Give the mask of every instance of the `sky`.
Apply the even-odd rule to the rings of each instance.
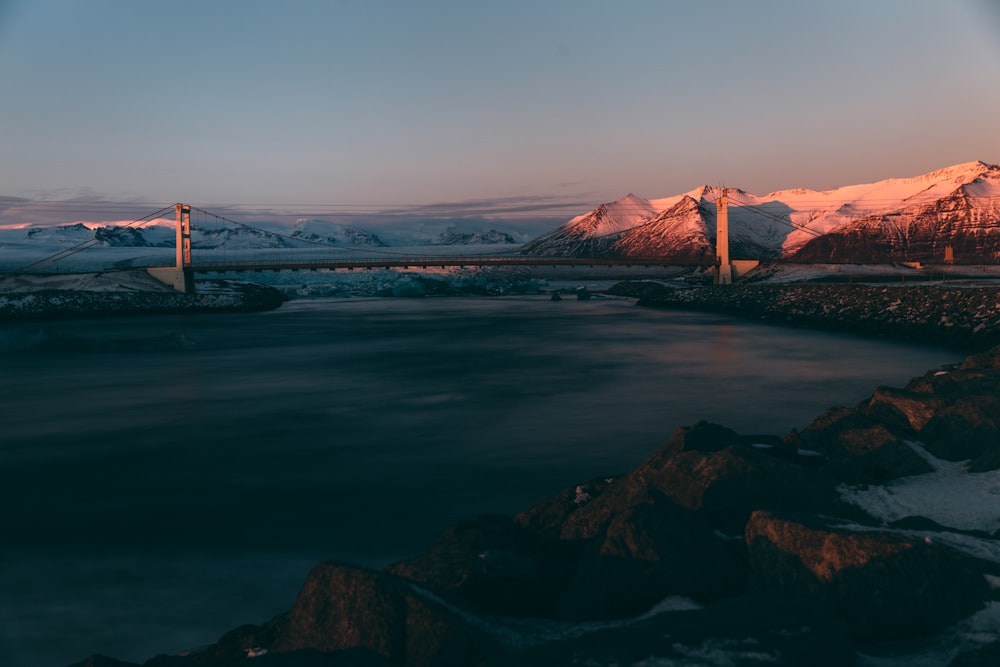
[[[0,211],[0,225],[32,217],[30,202],[73,202],[77,218],[136,201],[149,211],[179,201],[205,207],[326,214],[410,209],[514,217],[571,217],[631,192],[649,198],[672,196],[706,184],[725,184],[759,194],[790,188],[825,189],[923,173],[969,160],[1000,161],[1000,0],[677,1],[509,0],[282,0],[0,0]]]

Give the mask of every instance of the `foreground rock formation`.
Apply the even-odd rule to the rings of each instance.
[[[700,423],[678,429],[646,462],[623,476],[586,480],[513,516],[479,516],[450,527],[427,552],[378,572],[339,562],[319,563],[309,575],[292,609],[265,623],[237,628],[209,647],[188,654],[152,658],[146,667],[238,664],[281,665],[528,666],[539,665],[853,665],[859,654],[900,656],[932,654],[935,664],[988,665],[1000,654],[1000,349],[999,345],[967,358],[963,363],[929,371],[900,388],[880,387],[856,407],[833,407],[802,430],[783,435],[743,435],[717,424]],[[933,297],[977,308],[947,311],[967,335],[953,341],[988,340],[997,335],[997,294],[958,290]],[[774,292],[768,317],[872,299],[885,299],[906,313],[908,295],[869,288],[851,295],[801,295],[798,305]],[[96,667],[128,664],[96,655],[79,664]],[[927,326],[939,326],[933,299],[925,305]]]

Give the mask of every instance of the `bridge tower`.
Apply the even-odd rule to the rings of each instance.
[[[717,210],[717,228],[716,253],[719,263],[715,270],[715,277],[714,284],[719,285],[728,285],[732,283],[733,271],[729,255],[728,191],[724,186],[721,195],[716,198]]]
[[[177,219],[176,236],[176,270],[180,279],[183,283],[185,293],[192,293],[194,289],[192,269],[191,236],[191,207],[177,202],[175,206]]]
[[[195,291],[195,287],[192,267],[190,206],[178,203],[175,206],[177,223],[176,230],[176,262],[174,267],[154,268],[146,269],[153,277],[180,292],[192,295]]]

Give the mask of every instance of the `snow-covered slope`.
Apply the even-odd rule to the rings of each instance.
[[[906,261],[939,262],[944,259],[946,248],[950,248],[955,260],[966,263],[995,263],[1000,260],[1000,167],[975,162],[944,169],[918,178],[886,181],[880,194],[887,197],[894,192],[907,194],[898,206],[886,207],[883,200],[870,198],[852,206],[859,215],[825,224],[825,236],[809,240],[789,254],[799,261]]]
[[[956,261],[996,262],[1000,235],[1000,167],[977,161],[955,165],[916,177],[892,179],[824,191],[797,189],[757,195],[729,187],[730,256],[760,259],[782,257],[813,261],[860,261],[943,260],[943,246],[952,245]],[[705,186],[678,196],[649,200],[631,194],[573,219],[524,246],[530,254],[642,256],[672,254],[682,257],[699,257],[714,253],[717,202],[721,189]],[[884,246],[893,252],[871,252]]]
[[[344,247],[359,247],[370,248],[388,246],[377,235],[371,232],[361,229],[318,219],[299,219],[289,236],[309,242]]]
[[[581,256],[607,253],[613,243],[625,232],[641,225],[660,213],[662,204],[645,199],[633,194],[629,194],[614,202],[603,204],[590,212],[576,217],[553,231],[543,235],[528,244],[524,249],[524,253]]]

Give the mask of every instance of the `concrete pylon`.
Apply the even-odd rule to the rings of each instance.
[[[722,194],[716,199],[717,207],[717,228],[716,255],[720,264],[716,267],[714,284],[719,285],[727,285],[732,284],[733,274],[729,256],[729,234],[727,189],[723,188]]]
[[[192,268],[190,206],[178,203],[175,206],[177,223],[176,230],[176,260],[175,267],[169,268],[151,268],[147,270],[153,277],[181,292],[187,294],[195,294],[195,286]]]

